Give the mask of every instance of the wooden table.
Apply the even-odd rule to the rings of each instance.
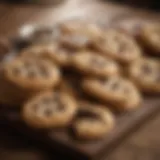
[[[122,25],[130,29],[132,25],[137,21],[148,19],[152,20],[156,19],[160,20],[160,14],[153,13],[149,13],[145,11],[137,10],[126,7],[122,7],[114,5],[107,3],[102,4],[93,0],[70,0],[64,4],[55,6],[49,5],[50,6],[24,5],[18,5],[0,4],[0,36],[14,36],[18,28],[22,25],[29,23],[43,24],[48,25],[52,25],[57,22],[71,18],[77,18],[79,17],[103,24],[110,22],[118,23],[123,20]],[[160,140],[159,136],[160,132],[160,114],[155,117],[155,119],[143,127],[138,132],[134,134],[129,138],[117,149],[108,157],[105,159],[110,160],[117,160],[121,159],[128,160],[160,160]],[[35,144],[29,140],[24,139],[20,134],[14,132],[6,127],[5,124],[1,124],[0,135],[0,159],[13,160],[27,160],[25,159],[34,160],[41,160],[58,159],[45,150],[45,148],[40,148],[38,144]],[[131,25],[126,25],[126,22],[130,22]]]

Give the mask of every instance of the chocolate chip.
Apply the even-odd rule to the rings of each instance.
[[[152,68],[148,65],[144,65],[142,66],[142,70],[143,70],[145,74],[149,74],[152,73]]]
[[[17,67],[13,68],[13,70],[12,71],[15,76],[17,76],[21,74],[21,69],[19,68],[15,68]]]
[[[57,111],[64,111],[65,109],[64,105],[61,103],[59,103],[56,108]]]
[[[71,55],[76,52],[75,51],[73,48],[69,48],[63,47],[64,48],[59,48],[57,52],[57,54],[66,54]]]
[[[102,77],[100,78],[99,79],[100,83],[105,84],[107,83],[109,79],[105,77],[106,78]]]
[[[28,72],[28,76],[29,78],[33,78],[37,77],[37,73],[33,70],[29,70]]]
[[[50,105],[54,103],[53,99],[50,97],[45,97],[42,101],[43,104],[46,105]]]
[[[25,61],[23,65],[24,65],[24,68],[29,69],[32,67],[33,63],[30,61]]]
[[[111,87],[113,90],[117,90],[120,86],[120,84],[116,82],[114,82]]]
[[[47,108],[44,110],[44,114],[48,117],[50,117],[53,113],[53,112],[51,108]]]

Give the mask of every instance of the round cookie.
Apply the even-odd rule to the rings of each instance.
[[[141,56],[142,53],[140,48],[136,42],[132,37],[125,33],[114,29],[110,29],[106,31],[105,31],[103,35],[97,40],[95,40],[93,47],[94,47],[99,51],[103,53],[104,55],[109,56],[117,61],[122,63],[127,64],[137,59]]]
[[[74,132],[77,138],[78,137],[79,139],[92,140],[102,138],[108,134],[113,128],[115,123],[115,119],[112,113],[104,106],[96,104],[93,104],[89,102],[80,102],[78,105],[78,110],[77,114],[74,119],[72,126]]]
[[[51,62],[46,60],[42,60],[38,59],[39,60],[28,58],[18,58],[16,59],[5,66],[4,71],[4,75],[6,78],[8,80],[17,86],[26,90],[27,91],[38,91],[46,89],[53,87],[57,85],[60,79],[60,72],[58,68],[52,63]]]
[[[151,25],[145,25],[141,28],[141,32],[139,34],[139,38],[141,42],[147,50],[148,48],[150,52],[150,53],[160,55],[160,24],[153,24]]]
[[[52,53],[52,58],[55,62],[61,66],[70,66],[71,62],[71,58],[73,54],[74,55],[75,54],[75,50],[73,50],[73,49],[62,46],[59,44],[56,45],[56,49],[54,53],[53,55]]]
[[[40,129],[47,128],[64,127],[68,125],[69,125],[72,119],[76,112],[77,106],[76,108],[76,104],[73,98],[66,93],[64,92],[53,92],[49,91],[47,92],[41,93],[38,95],[29,100],[24,106],[22,112],[22,117],[25,122],[30,126],[34,127],[35,128],[42,128]]]
[[[74,67],[81,72],[86,74],[89,75],[100,77],[105,77],[109,75],[115,75],[119,73],[119,68],[118,64],[109,58],[105,57],[102,56],[95,52],[91,51],[81,51],[72,56],[72,63],[73,67]]]
[[[60,24],[59,27],[62,33],[65,34],[73,33],[74,32],[89,33],[94,36],[95,34],[95,36],[99,36],[102,32],[100,27],[97,25],[93,23],[89,23],[84,21],[78,21],[80,20],[76,21],[76,20],[73,21],[74,20],[70,21]]]
[[[139,88],[141,90],[148,93],[160,93],[160,61],[156,59],[147,58],[144,58],[140,59],[131,64],[131,66],[129,68],[129,74],[130,78]]]
[[[23,50],[20,54],[21,57],[28,58],[26,57],[36,58],[47,59],[53,61],[52,55],[55,54],[55,53],[57,46],[52,43],[53,44],[37,45],[29,46],[28,48]]]
[[[69,48],[64,47],[59,44],[55,42],[53,43],[46,44],[40,45],[35,45],[28,48],[22,51],[21,56],[22,57],[31,57],[35,58],[46,59],[58,64],[58,65],[62,66],[66,66],[70,65],[70,60],[73,53],[74,55],[75,51]]]
[[[125,110],[126,111],[132,110],[138,107],[140,107],[139,106],[141,102],[141,96],[138,90],[134,85],[133,83],[126,79],[116,76],[112,76],[105,78],[101,79],[97,79],[89,78],[84,80],[82,84],[82,86],[85,92],[98,99],[111,104],[117,109],[121,111]]]
[[[83,49],[87,47],[89,47],[93,40],[93,39],[97,39],[101,34],[102,33],[100,28],[97,26],[93,24],[88,24],[83,22],[79,22],[73,21],[71,22],[65,23],[60,25],[60,30],[61,30],[63,34],[60,38],[59,40],[62,45],[72,48],[77,49]]]
[[[21,104],[25,101],[31,96],[35,94],[35,92],[27,92],[23,90],[24,89],[18,87],[12,83],[8,80],[6,78],[4,75],[4,71],[3,68],[0,68],[0,89],[1,87],[0,92],[0,104],[2,104],[6,106],[10,106],[17,107],[21,106]]]

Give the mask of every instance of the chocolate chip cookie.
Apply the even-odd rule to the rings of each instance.
[[[79,22],[74,21],[72,22],[65,23],[60,25],[60,30],[61,30],[63,34],[60,38],[59,40],[62,45],[72,48],[77,49],[83,49],[89,47],[93,40],[93,39],[97,39],[101,34],[102,33],[100,28],[97,26],[93,24],[89,24],[82,22],[81,23]]]
[[[136,61],[133,63],[132,64],[129,69],[129,74],[131,79],[140,89],[141,90],[145,92],[152,93],[160,93],[160,61],[157,59],[145,58],[143,58]]]
[[[82,84],[84,91],[94,97],[107,103],[108,103],[112,104],[115,108],[121,111],[126,110],[132,110],[138,107],[140,107],[139,106],[141,102],[141,96],[138,90],[134,85],[133,83],[126,79],[116,76],[112,76],[104,78],[100,79],[96,79],[90,78],[84,80]]]
[[[154,24],[152,25],[144,25],[141,29],[141,31],[139,35],[139,38],[142,43],[145,47],[147,50],[148,48],[151,54],[155,54],[160,55],[160,24]]]
[[[54,64],[49,61],[45,60],[37,60],[30,58],[17,58],[5,66],[4,73],[5,78],[17,86],[22,88],[27,91],[32,91],[30,90],[37,91],[47,89],[53,87],[57,85],[60,79],[60,72],[58,68]]]
[[[105,31],[103,35],[97,40],[95,40],[94,44],[93,48],[94,47],[99,51],[103,53],[104,55],[109,56],[118,61],[122,63],[127,64],[137,59],[141,56],[142,53],[140,48],[136,42],[132,37],[125,33],[117,30],[112,29],[108,29],[110,30]]]
[[[41,93],[38,95],[29,100],[24,106],[22,112],[22,116],[24,121],[30,126],[36,128],[41,128],[39,129],[47,128],[64,127],[70,124],[71,121],[76,112],[77,106],[76,108],[76,104],[73,98],[66,93],[62,92],[55,92],[49,91],[47,92]]]
[[[108,135],[107,134],[113,129],[115,123],[115,119],[113,115],[105,106],[96,104],[92,104],[91,102],[80,102],[78,106],[78,111],[74,119],[72,127],[75,134],[78,138],[88,140],[92,140],[101,138]]]
[[[67,67],[70,66],[71,62],[71,58],[73,54],[74,55],[76,51],[73,49],[66,47],[62,46],[59,44],[54,44],[56,45],[56,49],[54,53],[53,55],[52,53],[52,59],[59,65],[63,67]]]
[[[60,24],[59,27],[62,32],[62,33],[67,34],[75,32],[91,33],[89,34],[93,35],[100,35],[101,33],[101,28],[97,25],[93,23],[91,23],[84,21],[80,21],[78,21],[74,20],[70,21],[63,23]]]
[[[20,54],[20,56],[25,58],[29,57],[36,58],[47,59],[53,61],[55,60],[52,58],[53,53],[54,54],[55,54],[57,46],[52,43],[53,44],[38,45],[34,45],[27,48],[23,50]]]
[[[86,75],[90,75],[100,77],[105,77],[109,75],[117,75],[119,72],[119,68],[118,64],[109,58],[101,56],[100,54],[92,51],[81,51],[72,56],[72,64],[73,68],[75,68],[79,71],[86,74]]]

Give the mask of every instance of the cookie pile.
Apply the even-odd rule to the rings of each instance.
[[[72,129],[77,137],[83,139],[95,139],[104,137],[115,127],[115,117],[111,110],[117,110],[121,112],[128,111],[132,111],[141,106],[143,99],[142,92],[160,94],[160,63],[159,58],[151,57],[144,53],[144,49],[139,41],[130,35],[122,31],[114,29],[104,29],[97,25],[84,22],[70,21],[58,25],[52,29],[38,27],[27,39],[29,45],[19,52],[14,59],[4,65],[1,72],[4,86],[7,90],[0,99],[1,102],[7,104],[18,104],[21,108],[22,117],[25,123],[32,127],[40,129],[46,129],[64,127],[68,127]],[[140,33],[139,38],[153,53],[160,55],[160,24],[149,28],[144,27]]]

